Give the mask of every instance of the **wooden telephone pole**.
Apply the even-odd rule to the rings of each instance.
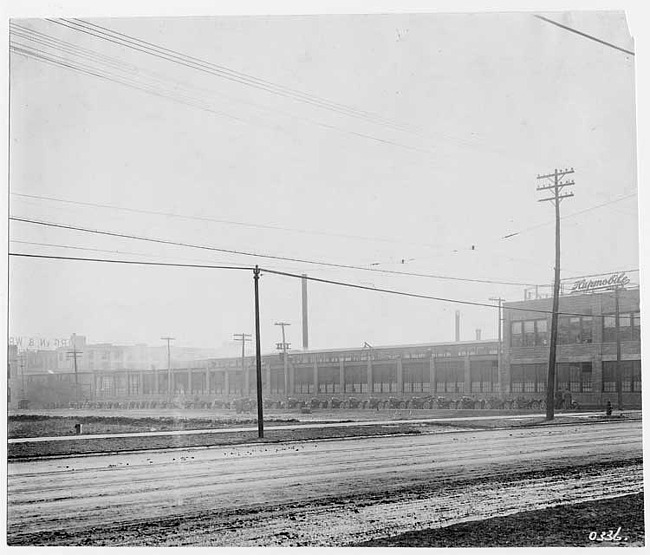
[[[574,181],[562,181],[566,176],[574,173],[573,168],[561,170],[556,169],[552,174],[536,176],[538,180],[551,179],[551,183],[547,185],[538,185],[537,190],[549,190],[554,194],[550,197],[537,200],[541,202],[552,202],[555,207],[555,267],[550,346],[547,391],[546,419],[551,421],[554,417],[554,405],[556,357],[558,314],[560,281],[560,204],[563,199],[574,196],[573,193],[562,193],[565,187],[574,185]]]
[[[284,390],[287,401],[286,409],[290,408],[289,407],[289,395],[288,362],[288,358],[287,351],[290,345],[286,342],[285,331],[285,327],[291,325],[290,323],[282,322],[276,322],[274,325],[282,327],[282,343],[276,344],[278,350],[281,350],[283,354],[284,376]]]
[[[73,341],[73,351],[67,351],[67,358],[73,360],[75,380],[75,408],[79,408],[79,394],[78,371],[78,366],[77,361],[78,357],[83,353],[77,350],[75,343]]]

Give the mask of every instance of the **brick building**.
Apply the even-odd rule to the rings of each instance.
[[[576,293],[560,296],[559,303],[556,379],[556,390],[567,392],[581,405],[602,407],[609,399],[615,407],[619,404],[626,408],[641,407],[640,299],[638,287],[618,290],[599,290],[589,293]],[[506,394],[545,394],[546,390],[551,322],[552,298],[504,303],[504,356],[502,374]],[[617,346],[620,346],[620,360],[617,361]],[[618,295],[618,334],[616,323]]]

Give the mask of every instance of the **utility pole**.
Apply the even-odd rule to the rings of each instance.
[[[78,371],[77,358],[83,353],[76,350],[76,343],[73,342],[73,351],[67,351],[67,359],[73,359],[74,370],[75,378],[75,408],[79,408],[79,390],[78,375]]]
[[[616,380],[617,398],[618,410],[620,411],[623,409],[622,394],[621,358],[620,320],[619,288],[618,284],[615,288],[615,319],[616,341]]]
[[[488,299],[491,301],[498,302],[498,351],[497,355],[498,357],[497,361],[498,371],[499,393],[503,395],[502,373],[502,304],[506,299],[499,297],[492,297]]]
[[[20,362],[21,374],[21,400],[25,400],[25,365],[27,356],[28,355],[24,354],[19,357]]]
[[[289,407],[289,402],[288,379],[288,363],[287,350],[289,345],[286,343],[285,332],[285,326],[291,325],[290,323],[282,322],[276,322],[275,325],[282,327],[282,343],[276,344],[278,350],[283,350],[284,377],[284,389],[287,400],[287,410]]]
[[[249,334],[242,333],[238,334],[233,334],[233,340],[241,341],[242,345],[241,358],[241,363],[243,384],[243,388],[245,391],[245,396],[249,396],[250,389],[249,378],[247,370],[245,366],[245,343],[252,340],[252,336]]]
[[[167,368],[168,390],[168,400],[171,405],[172,399],[172,386],[171,367],[170,344],[171,340],[172,341],[176,339],[172,337],[161,337],[161,341],[162,340],[167,342]]]
[[[256,264],[253,274],[254,278],[255,318],[256,357],[256,377],[257,395],[258,429],[258,438],[264,438],[262,386],[261,353],[260,324],[259,297],[259,281],[260,269]]]
[[[307,274],[302,274],[301,278],[302,306],[302,346],[303,350],[308,350],[308,291],[307,293],[308,278]]]
[[[539,185],[536,190],[552,190],[553,196],[538,200],[538,202],[553,202],[555,209],[555,258],[553,304],[552,313],[550,346],[547,388],[547,396],[546,419],[551,421],[554,417],[554,403],[557,337],[558,312],[559,306],[560,271],[560,204],[563,199],[574,196],[573,193],[562,193],[565,187],[574,185],[574,181],[562,181],[566,176],[574,173],[573,168],[561,170],[555,169],[552,174],[536,176],[538,180],[551,179],[553,183],[546,185]]]

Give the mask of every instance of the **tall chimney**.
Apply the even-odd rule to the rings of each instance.
[[[458,309],[455,313],[455,341],[458,342],[460,341],[460,314],[461,314],[459,310]]]
[[[481,329],[476,329],[476,340],[479,341],[481,340]]]
[[[307,282],[308,282],[306,274],[302,274],[302,280],[301,278],[302,286],[302,344],[303,350],[308,350],[308,307],[307,286]]]

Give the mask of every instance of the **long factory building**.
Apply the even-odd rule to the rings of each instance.
[[[503,304],[503,341],[483,340],[322,350],[290,351],[286,363],[280,353],[262,356],[263,398],[272,406],[291,398],[309,403],[318,398],[325,405],[334,398],[345,405],[355,400],[366,407],[368,398],[378,400],[383,406],[433,406],[435,401],[414,405],[414,399],[445,399],[455,401],[457,406],[465,398],[465,406],[497,406],[496,399],[525,406],[525,399],[536,409],[545,402],[549,351],[552,298],[537,298]],[[9,366],[10,408],[69,406],[78,403],[88,406],[113,407],[221,407],[237,399],[255,398],[256,371],[254,357],[200,358],[189,361],[172,360],[170,373],[165,365],[132,367],[128,362],[90,370],[81,362],[77,374],[69,370],[20,373],[16,350],[10,347]],[[641,406],[641,366],[639,288],[624,288],[574,292],[560,297],[556,375],[556,391],[585,407],[602,407],[607,401],[629,408]]]

